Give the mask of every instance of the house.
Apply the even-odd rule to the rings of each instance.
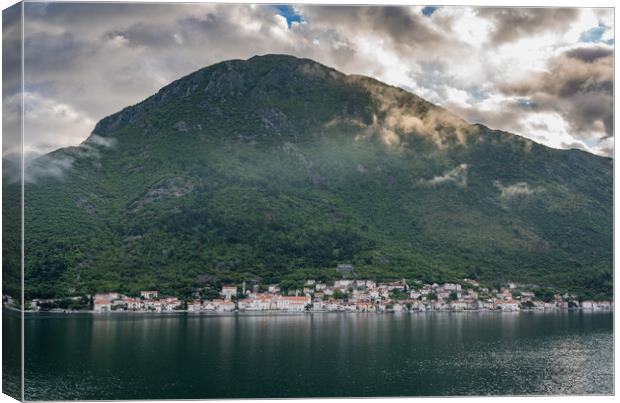
[[[275,294],[280,292],[280,287],[277,285],[269,285],[268,288],[268,292],[272,294]]]
[[[441,291],[436,294],[439,299],[449,299],[450,295],[450,292],[448,291]]]
[[[308,296],[290,296],[286,297],[281,295],[276,302],[276,306],[278,310],[294,311],[303,312],[307,305],[311,304],[311,298]]]
[[[242,298],[244,299],[239,299],[237,302],[237,306],[239,310],[252,310],[252,304],[254,300],[253,298]]]
[[[406,291],[407,289],[407,285],[404,279],[399,281],[388,283],[387,285],[387,289],[390,291],[397,290],[402,291]]]
[[[375,281],[369,280],[365,280],[365,286],[369,289],[375,289],[377,286]]]
[[[369,293],[355,289],[354,288],[352,295],[352,299],[356,301],[370,301],[371,297]]]
[[[338,311],[340,310],[340,306],[337,302],[333,301],[328,302],[330,303],[325,304],[325,307],[328,312],[333,312]]]
[[[346,289],[351,286],[353,282],[350,280],[339,280],[334,282],[334,288],[337,289]]]
[[[182,301],[175,297],[170,297],[172,298],[167,298],[162,301],[160,301],[161,305],[162,311],[171,312],[180,309],[182,305]]]
[[[346,275],[351,274],[354,272],[354,268],[353,265],[349,264],[338,264],[336,269],[339,274]]]
[[[254,298],[249,298],[243,299],[238,301],[238,310],[257,311],[271,310],[271,306],[272,296],[270,295],[262,294],[257,296]]]
[[[450,304],[452,310],[457,311],[462,311],[468,308],[468,306],[466,302],[460,301],[455,301]]]
[[[203,310],[208,311],[215,311],[217,307],[215,301],[217,300],[212,300],[214,301],[205,301],[203,304]],[[220,300],[218,301],[222,301],[224,300]],[[218,303],[217,305],[219,305]]]
[[[220,295],[225,298],[223,299],[230,300],[232,297],[237,295],[237,286],[231,285],[224,285],[221,290]]]
[[[325,311],[327,310],[326,305],[324,301],[318,298],[315,298],[313,301],[312,307],[312,311],[316,311],[318,312]]]
[[[585,310],[593,310],[594,308],[594,304],[596,304],[592,301],[584,301],[582,302],[581,303],[581,308]]]
[[[99,293],[95,294],[95,298],[99,297],[100,298],[106,298],[110,300],[110,301],[114,301],[120,299],[121,299],[122,295],[117,292],[110,292],[106,293]]]
[[[461,291],[461,284],[447,283],[443,285],[443,289],[446,291]]]
[[[218,307],[217,306],[216,311],[225,312],[231,312],[235,310],[236,308],[236,304],[229,300],[224,300],[224,302],[220,303]]]
[[[107,297],[101,296],[96,296],[94,299],[94,303],[93,310],[96,312],[109,312],[111,309],[111,301]]]
[[[312,295],[314,291],[314,289],[310,287],[304,287],[303,290],[303,294],[306,295]]]
[[[198,312],[202,311],[202,304],[200,300],[195,300],[187,303],[187,311],[190,312]]]
[[[464,279],[463,282],[472,286],[477,287],[479,286],[479,283],[477,281],[470,279]]]
[[[356,304],[356,310],[360,312],[374,312],[375,310],[375,308],[373,304],[368,302],[359,302],[357,303]]]
[[[447,310],[451,307],[442,301],[434,301],[430,304],[430,307],[432,310],[443,311]]]
[[[158,291],[141,291],[140,294],[141,297],[145,299],[153,299],[158,298]]]
[[[138,310],[142,308],[142,301],[138,298],[126,297],[122,297],[122,301],[126,306],[128,310]]]
[[[503,311],[517,311],[521,308],[519,308],[519,302],[517,301],[512,300],[508,300],[504,301],[497,301],[495,306]]]
[[[603,301],[601,302],[595,303],[594,308],[596,310],[603,310],[605,311],[613,309],[610,303],[610,302]]]
[[[316,282],[315,280],[306,280],[305,284],[303,285],[307,286],[311,286],[309,287],[315,286]]]
[[[354,304],[348,304],[344,305],[344,311],[349,312],[355,312],[356,308],[356,305]]]
[[[215,299],[205,304],[205,310],[221,312],[228,312],[233,311],[236,307],[234,303],[229,300],[219,299]]]
[[[315,290],[318,291],[322,291],[326,289],[327,288],[327,284],[323,283],[317,283],[315,286]]]

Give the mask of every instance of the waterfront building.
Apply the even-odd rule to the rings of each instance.
[[[150,290],[152,291],[142,291],[140,292],[140,296],[145,299],[153,299],[158,298],[159,293],[156,291]]]
[[[230,300],[232,297],[237,295],[237,286],[231,285],[227,285],[229,286],[223,286],[220,295],[225,298],[223,299]]]
[[[311,303],[311,298],[308,296],[298,296],[292,297],[290,296],[286,297],[282,296],[277,298],[276,305],[277,309],[281,310],[302,312],[306,309],[304,308]]]

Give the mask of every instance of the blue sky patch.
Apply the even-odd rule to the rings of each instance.
[[[278,12],[278,14],[282,16],[286,19],[289,29],[295,21],[299,23],[303,21],[301,15],[297,14],[292,6],[288,5],[275,5],[274,6]]]
[[[590,30],[584,32],[580,35],[579,42],[600,42],[603,35],[608,28],[608,27],[600,23],[598,26],[590,29]]]
[[[421,11],[421,13],[425,16],[430,17],[438,8],[439,7],[431,6],[425,6]]]

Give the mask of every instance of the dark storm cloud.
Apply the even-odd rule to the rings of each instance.
[[[575,58],[587,63],[591,63],[599,59],[603,58],[607,58],[613,56],[613,50],[610,48],[599,46],[594,47],[583,47],[574,49],[566,52],[566,56],[570,58]]]
[[[491,21],[494,25],[490,38],[493,43],[497,44],[501,44],[514,41],[529,36],[533,36],[548,31],[559,31],[566,30],[570,27],[570,23],[578,17],[579,11],[577,8],[500,8],[486,7],[480,9],[478,15]]]
[[[516,83],[502,85],[498,87],[506,94],[528,97],[535,110],[555,111],[560,114],[572,127],[577,138],[584,139],[591,137],[593,133],[603,129],[607,137],[613,136],[613,52],[610,48],[598,47],[582,47],[569,50],[551,59],[549,65],[548,72],[541,73],[528,80]]]

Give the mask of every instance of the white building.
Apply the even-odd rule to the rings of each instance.
[[[188,304],[187,307],[188,312],[198,312],[202,311],[203,306],[200,300],[196,300]]]
[[[346,289],[351,286],[353,282],[350,280],[339,280],[334,282],[334,288],[339,289]]]
[[[230,300],[232,297],[237,295],[237,287],[233,285],[228,285],[230,286],[223,286],[220,295],[225,298],[223,299]]]
[[[111,302],[107,297],[103,297],[99,296],[101,297],[95,297],[94,302],[94,311],[97,312],[109,312],[111,309]]]
[[[152,290],[150,291],[142,291],[140,292],[140,296],[145,299],[154,299],[158,297],[158,291],[154,291]]]
[[[277,309],[281,310],[303,312],[307,305],[311,304],[311,298],[308,296],[290,296],[286,297],[281,295],[276,301],[276,305]]]
[[[581,308],[585,310],[593,310],[594,308],[594,304],[596,304],[592,301],[583,301],[581,304]]]

